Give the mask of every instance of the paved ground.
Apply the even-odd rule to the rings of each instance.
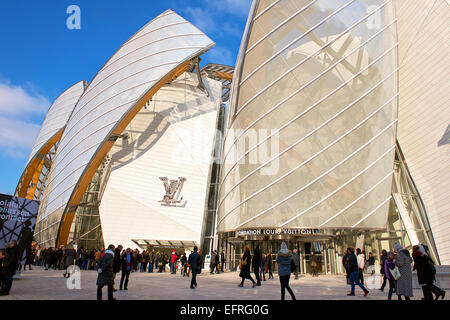
[[[252,288],[251,284],[247,279],[243,289],[237,286],[240,280],[237,272],[230,272],[212,276],[208,272],[198,275],[198,289],[189,289],[190,278],[164,273],[143,273],[135,272],[130,275],[130,282],[127,291],[117,291],[114,296],[119,300],[153,299],[170,300],[184,299],[205,300],[213,299],[224,300],[255,299],[280,300],[280,284],[276,274],[274,279],[263,282],[261,287]],[[40,267],[36,267],[31,271],[22,272],[20,280],[14,280],[13,286],[9,296],[0,296],[0,300],[37,300],[91,300],[96,299],[96,284],[97,273],[93,271],[82,271],[80,277],[80,289],[67,289],[67,279],[62,277],[62,271],[46,270]],[[387,291],[383,293],[376,289],[370,290],[368,297],[363,297],[361,289],[357,288],[355,297],[346,297],[350,287],[346,285],[344,276],[320,276],[316,279],[308,275],[295,280],[291,279],[290,284],[298,300],[322,300],[326,299],[337,300],[353,300],[357,299],[380,300],[387,300]],[[415,299],[421,299],[422,295],[421,290],[414,290]],[[104,288],[104,299],[106,296],[106,288]],[[290,299],[289,295],[286,291],[286,298]]]

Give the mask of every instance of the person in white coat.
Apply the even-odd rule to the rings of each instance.
[[[357,248],[356,252],[357,254],[358,271],[359,275],[359,279],[362,285],[363,283],[364,285],[364,280],[363,273],[365,265],[365,255],[362,253],[360,248]]]

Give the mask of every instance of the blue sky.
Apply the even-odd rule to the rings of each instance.
[[[0,193],[12,194],[28,158],[30,151],[46,113],[53,100],[63,91],[80,80],[91,81],[95,74],[123,43],[145,24],[162,12],[170,8],[193,23],[216,42],[216,46],[203,56],[202,65],[211,62],[234,65],[252,0],[167,0],[163,1],[137,0],[120,1],[116,0],[44,0],[38,1],[16,0],[0,2],[0,165]],[[69,5],[78,5],[81,10],[81,30],[69,30],[66,26],[66,21],[69,16],[66,12]]]

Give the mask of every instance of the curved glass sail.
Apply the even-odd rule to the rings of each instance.
[[[217,229],[220,232],[259,227],[367,228],[382,229],[386,224],[391,193],[397,117],[397,45],[396,22],[391,1],[361,0],[340,0],[264,1],[255,1],[248,21],[235,72],[227,134],[223,151],[224,155],[220,189]]]

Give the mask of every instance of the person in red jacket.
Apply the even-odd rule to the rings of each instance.
[[[178,257],[176,253],[175,248],[172,252],[172,254],[170,258],[170,269],[172,274],[176,274],[176,262],[178,259]]]

